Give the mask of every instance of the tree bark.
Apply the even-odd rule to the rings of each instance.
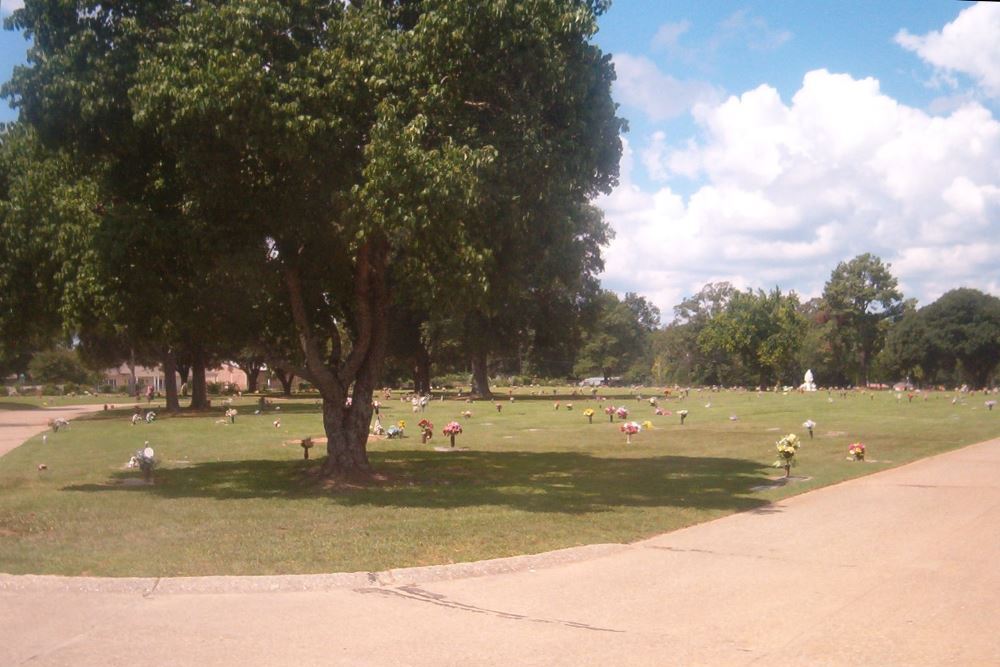
[[[492,399],[492,394],[489,385],[488,369],[487,364],[487,353],[483,350],[477,350],[473,352],[471,359],[472,367],[472,386],[471,390],[473,394],[485,399]]]
[[[172,350],[168,349],[164,353],[163,363],[164,375],[164,387],[166,398],[166,410],[171,413],[179,412],[180,408],[176,370],[176,359]]]
[[[205,409],[209,407],[208,403],[206,377],[206,361],[204,352],[199,348],[192,353],[192,359],[191,372],[192,376],[191,385],[191,392],[192,398],[190,407],[193,409]]]

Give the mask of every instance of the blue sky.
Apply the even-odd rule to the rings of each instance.
[[[891,264],[905,294],[925,305],[952,287],[969,286],[1000,294],[1000,4],[947,1],[814,2],[779,0],[756,2],[619,0],[603,18],[597,42],[614,56],[618,77],[614,94],[629,125],[620,188],[598,201],[618,235],[606,252],[605,285],[620,292],[636,291],[650,297],[670,320],[672,306],[710,281],[727,280],[742,288],[795,290],[805,298],[819,295],[836,263],[870,251]]]
[[[629,124],[620,187],[597,201],[617,234],[606,252],[605,286],[620,292],[635,291],[652,298],[669,321],[672,306],[710,281],[727,280],[742,288],[780,288],[817,297],[836,263],[870,251],[889,262],[905,294],[925,305],[952,287],[971,286],[1000,296],[1000,3],[972,3],[949,0],[810,1],[770,0],[756,2],[617,0],[601,20],[596,42],[614,57],[618,78],[613,94]],[[0,77],[5,81],[15,63],[23,61],[26,42],[19,34],[4,31],[0,37]],[[15,114],[0,103],[0,120],[11,120]],[[0,0],[0,14],[19,3]]]

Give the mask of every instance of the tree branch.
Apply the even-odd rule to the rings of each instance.
[[[315,384],[325,398],[344,393],[344,386],[333,372],[323,363],[318,344],[312,334],[303,298],[301,280],[297,267],[285,266],[285,280],[288,290],[293,319],[297,330],[300,343],[306,359],[306,366]]]

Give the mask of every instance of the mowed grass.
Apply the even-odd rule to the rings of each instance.
[[[740,511],[762,507],[778,499],[1000,435],[1000,410],[986,411],[981,394],[953,402],[949,392],[898,401],[893,393],[837,395],[693,391],[687,399],[660,400],[672,416],[655,416],[648,403],[627,392],[602,389],[604,403],[568,395],[571,389],[519,390],[512,404],[501,389],[502,414],[489,402],[433,401],[424,415],[413,414],[408,403],[386,400],[381,416],[384,426],[405,419],[407,438],[371,442],[370,457],[380,479],[369,485],[323,485],[313,475],[323,448],[315,447],[312,461],[303,461],[301,448],[285,440],[323,433],[316,399],[288,401],[260,416],[246,398],[234,425],[218,423],[222,412],[162,416],[150,425],[130,426],[128,408],[75,421],[70,429],[34,438],[0,459],[0,571],[10,573],[129,576],[302,573],[381,570],[386,568],[479,560],[595,543],[628,542]],[[804,438],[793,484],[773,487],[775,440],[791,431]],[[141,473],[123,468],[132,452],[148,439],[161,463],[152,486],[136,485]],[[602,409],[611,404],[629,407],[631,420],[654,422],[627,446],[617,420],[611,424]],[[440,429],[453,418],[464,424],[456,452],[434,451],[449,444]],[[847,444],[860,440],[868,446],[869,463],[847,462]],[[423,415],[435,423],[435,439],[421,446],[416,423]],[[800,424],[810,418],[818,423],[813,441]],[[591,425],[582,413],[588,406],[598,410]],[[690,413],[683,427],[675,412],[681,408]]]

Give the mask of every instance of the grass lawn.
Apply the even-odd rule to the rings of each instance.
[[[407,438],[371,442],[370,457],[382,480],[367,486],[325,488],[309,473],[318,462],[303,460],[301,447],[283,441],[323,433],[316,399],[277,402],[281,408],[255,417],[251,398],[236,402],[240,413],[234,425],[219,423],[222,411],[158,418],[153,424],[130,425],[128,408],[93,415],[47,437],[37,436],[0,459],[0,572],[128,576],[301,573],[370,570],[476,560],[601,542],[627,542],[763,505],[783,497],[877,471],[968,444],[1000,436],[1000,409],[987,412],[982,394],[953,402],[950,392],[899,400],[891,392],[851,396],[695,391],[687,399],[660,400],[665,411],[690,410],[684,426],[677,415],[656,416],[647,402],[602,388],[603,404],[561,391],[558,411],[549,387],[539,397],[521,388],[511,404],[501,389],[502,414],[489,402],[433,401],[424,416],[396,398],[383,402],[383,425],[405,419]],[[804,438],[794,475],[804,478],[784,486],[769,486],[769,479],[784,474],[773,467],[776,440],[790,431]],[[141,473],[123,468],[132,452],[148,439],[161,463],[152,486],[136,485]],[[628,406],[631,420],[654,422],[626,444],[618,422],[611,424],[602,409],[611,404]],[[440,429],[453,418],[464,424],[456,452],[434,451],[449,444]],[[869,462],[847,462],[847,444],[860,440],[867,444]],[[435,423],[435,439],[421,446],[416,423],[422,415]],[[800,425],[808,418],[818,422],[813,441]],[[598,409],[591,425],[582,413],[589,406]]]

